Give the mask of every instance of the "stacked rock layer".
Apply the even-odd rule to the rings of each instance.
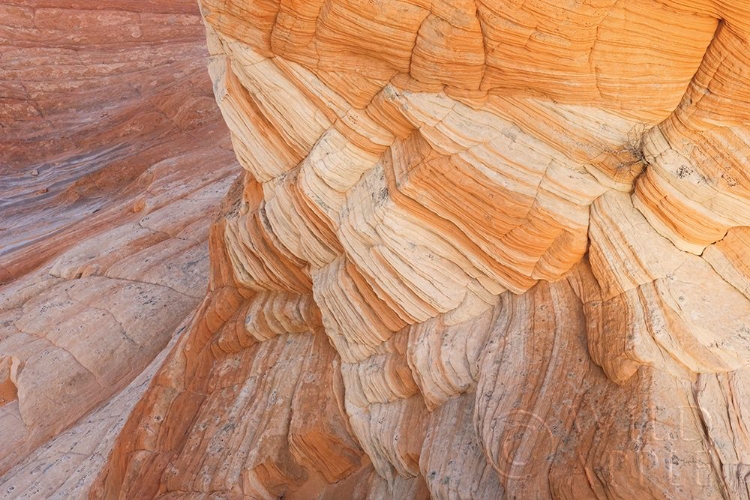
[[[205,29],[193,0],[149,1],[79,0],[10,0],[0,2],[0,498],[71,499],[85,496],[111,450],[118,433],[176,335],[184,329],[203,298],[208,281],[208,235],[226,191],[240,170],[232,153],[227,130],[213,99],[211,80],[206,73]]]
[[[561,2],[549,0],[202,0],[214,90],[244,174],[228,193],[225,213],[210,233],[212,263],[209,291],[187,333],[181,337],[131,416],[90,496],[105,498],[561,498],[748,498],[750,399],[750,175],[750,6],[743,0],[614,0]]]

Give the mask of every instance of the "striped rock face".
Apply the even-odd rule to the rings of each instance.
[[[208,229],[219,213],[222,198],[240,170],[232,153],[227,129],[216,106],[206,68],[205,32],[198,8],[192,0],[146,1],[92,0],[4,0],[0,2],[0,498],[83,498],[110,452],[117,435],[156,370],[174,336],[183,330],[204,296],[209,279]]]
[[[213,90],[243,173],[225,198],[223,214],[210,231],[210,287],[187,331],[179,338],[120,432],[108,461],[89,492],[91,498],[395,499],[720,499],[749,497],[750,447],[750,3],[735,0],[199,0],[207,35]],[[0,396],[5,386],[0,358]]]

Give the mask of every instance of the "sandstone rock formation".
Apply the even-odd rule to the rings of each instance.
[[[124,424],[106,464],[89,491],[89,498],[410,499],[749,498],[750,352],[750,133],[750,4],[742,0],[523,0],[201,0],[215,94],[243,173],[229,191],[209,238],[211,262],[208,292]],[[103,307],[84,280],[114,279],[140,261],[118,256],[102,260],[83,248],[58,258],[48,272],[61,279],[98,273],[109,277],[55,282],[71,300],[97,311]],[[52,299],[42,296],[12,315],[19,331],[55,332],[49,324],[23,313]],[[130,227],[103,239],[127,255],[139,231]],[[103,370],[93,381],[132,379],[139,368],[122,376]],[[0,366],[14,381],[13,362]],[[6,381],[0,394],[14,392]]]
[[[233,178],[239,173],[206,71],[205,34],[199,13],[192,1],[156,2],[62,2],[18,0],[0,4],[0,368],[0,498],[73,498],[85,495],[112,448],[115,437],[158,366],[154,361],[180,328],[184,329],[204,294],[208,279],[208,229]]]

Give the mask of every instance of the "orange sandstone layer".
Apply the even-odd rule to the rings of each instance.
[[[750,4],[732,0],[474,1],[414,0],[202,1],[215,92],[245,176],[226,201],[233,207],[212,230],[212,286],[187,334],[181,338],[126,425],[91,498],[670,498],[747,498],[750,331],[750,168],[747,163],[750,98]]]
[[[750,354],[750,168],[747,163],[750,98],[750,6],[743,0],[525,0],[201,0],[216,98],[244,173],[231,189],[209,237],[211,262],[208,292],[129,415],[104,466],[88,492],[89,498],[189,498],[296,499],[325,498],[706,499],[748,498]],[[84,275],[77,260],[60,257],[52,269]],[[60,447],[73,437],[59,435]]]

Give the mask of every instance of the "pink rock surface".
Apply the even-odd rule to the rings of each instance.
[[[3,62],[0,77],[0,413],[0,496],[14,498],[81,497],[109,453],[116,431],[156,370],[155,360],[174,337],[182,331],[204,294],[208,281],[208,231],[232,179],[239,172],[206,70],[207,59],[203,26],[194,2],[71,2],[15,1],[0,4],[0,42]]]

